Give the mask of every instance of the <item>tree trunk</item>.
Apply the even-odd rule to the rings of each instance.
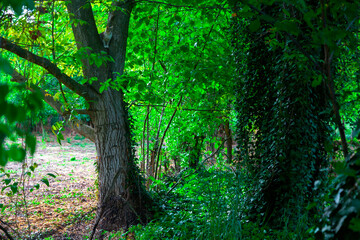
[[[148,206],[152,203],[151,199],[145,191],[139,171],[134,162],[134,152],[132,147],[130,125],[122,91],[118,91],[111,88],[103,89],[104,83],[115,80],[124,72],[126,49],[130,16],[132,9],[135,4],[135,0],[113,1],[113,10],[109,15],[106,29],[112,29],[111,37],[106,47],[103,42],[97,28],[91,4],[89,0],[72,0],[66,4],[72,24],[72,29],[78,50],[84,52],[82,60],[83,79],[97,79],[91,84],[87,83],[81,84],[61,70],[57,65],[46,58],[37,55],[0,36],[0,48],[11,52],[41,67],[56,78],[73,92],[84,98],[88,102],[89,108],[77,110],[89,115],[94,124],[94,128],[84,125],[83,121],[68,118],[71,114],[68,110],[64,110],[61,103],[48,94],[35,84],[30,84],[29,89],[40,92],[43,96],[45,101],[67,120],[72,128],[84,136],[95,142],[97,151],[97,162],[99,193],[98,219],[102,219],[99,225],[106,230],[117,230],[121,227],[125,228],[137,222],[145,222],[149,216]],[[111,61],[101,61],[101,64],[95,64],[92,57],[107,54],[111,57]],[[14,82],[27,82],[26,77],[14,70],[12,76]]]
[[[133,151],[131,143],[129,122],[127,113],[123,99],[122,93],[115,90],[109,90],[104,92],[101,98],[95,105],[97,109],[102,109],[102,111],[97,111],[93,118],[96,134],[97,163],[99,191],[99,200],[100,212],[104,212],[100,227],[107,230],[114,230],[119,228],[119,226],[126,228],[140,221],[145,221],[148,216],[146,205],[149,199],[144,195],[145,191],[142,187],[142,182],[138,174],[137,169],[133,160]]]
[[[85,20],[87,24],[72,25],[75,38],[78,44],[78,48],[88,47],[88,54],[105,51],[115,60],[111,62],[105,62],[100,66],[96,66],[86,58],[82,59],[84,76],[89,79],[93,77],[98,79],[90,87],[98,92],[95,101],[90,102],[90,115],[95,131],[95,142],[97,153],[98,187],[99,191],[98,214],[100,221],[100,228],[111,231],[121,228],[127,229],[131,225],[146,222],[150,215],[148,208],[151,200],[144,187],[140,172],[134,162],[134,151],[132,147],[130,125],[125,103],[123,97],[123,92],[110,88],[100,91],[101,84],[109,79],[114,80],[124,72],[126,49],[130,16],[134,4],[132,0],[112,3],[117,9],[109,14],[107,29],[112,29],[112,36],[106,49],[101,40],[96,28],[91,6],[86,0],[73,0],[68,6],[69,12],[73,13],[73,18]]]
[[[143,182],[140,176],[139,171],[134,162],[134,152],[132,147],[130,125],[122,91],[118,91],[111,88],[103,89],[104,84],[117,79],[124,72],[125,58],[129,24],[131,11],[135,4],[135,0],[113,1],[112,6],[113,11],[109,13],[106,29],[112,29],[108,43],[104,44],[98,31],[91,4],[89,0],[71,0],[66,5],[70,17],[72,29],[78,50],[83,52],[82,61],[82,78],[87,79],[97,79],[92,84],[88,83],[82,84],[68,75],[47,58],[39,56],[0,36],[0,48],[11,52],[24,59],[41,67],[56,78],[73,92],[82,97],[87,101],[89,108],[76,110],[89,115],[94,124],[94,128],[88,126],[78,119],[71,119],[71,112],[63,109],[61,102],[56,100],[35,84],[30,84],[29,89],[40,92],[46,102],[68,121],[70,126],[79,133],[95,142],[97,151],[97,162],[99,193],[98,219],[102,219],[99,225],[106,230],[117,230],[122,227],[126,228],[137,221],[144,222],[151,215],[147,210],[151,200],[143,186]],[[12,76],[12,81],[19,82],[25,82],[29,80],[14,69]],[[94,63],[94,57],[101,56],[108,53],[110,60]]]

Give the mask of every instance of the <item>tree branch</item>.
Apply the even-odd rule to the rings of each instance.
[[[75,39],[78,45],[78,48],[83,47],[90,47],[93,51],[98,52],[105,50],[98,32],[95,21],[92,8],[89,0],[71,0],[67,6],[68,11],[72,14],[70,16],[72,20],[72,28],[74,33]],[[83,22],[78,23],[79,20]]]
[[[129,25],[130,21],[130,17],[132,10],[135,5],[133,0],[128,0],[122,2],[118,1],[114,1],[112,5],[116,10],[109,15],[111,15],[110,19],[112,20],[108,22],[108,27],[114,26],[113,31],[112,41],[109,47],[109,52],[110,56],[114,59],[114,62],[112,68],[113,79],[116,79],[117,76],[123,74],[124,69],[125,65],[126,53]]]
[[[202,9],[229,9],[231,8],[227,8],[220,6],[222,5],[206,6],[200,6],[200,7],[188,5],[178,5],[164,2],[156,1],[142,0],[138,0],[140,1],[135,1],[135,3],[151,3],[165,5],[169,7],[181,8],[185,8]]]
[[[97,29],[90,1],[86,0],[71,0],[67,5],[67,9],[70,14],[71,24],[78,50],[86,48],[86,54],[89,55],[92,53],[100,53],[101,51],[105,51],[103,44]],[[91,65],[87,57],[83,57],[81,60],[83,73],[86,78],[90,78],[95,77],[101,79],[101,75],[104,75],[104,67],[97,68],[94,64]],[[95,88],[99,89],[101,87],[97,81],[92,84]],[[99,73],[100,68],[102,70]],[[98,69],[95,71],[93,70]]]
[[[47,103],[56,111],[66,119],[67,119],[67,122],[72,129],[81,135],[87,138],[93,142],[95,142],[95,130],[82,121],[78,119],[69,119],[71,112],[69,111],[63,111],[61,110],[62,104],[58,101],[57,101],[49,94],[39,87],[33,84],[32,84],[27,88],[31,91],[36,91],[41,93],[45,102]],[[15,70],[13,72],[11,81],[21,83],[26,83],[27,79]],[[76,112],[80,114],[84,114],[88,110],[77,110]]]
[[[13,240],[13,238],[4,227],[0,225],[0,230],[1,230],[5,233],[6,237],[10,240]]]
[[[2,37],[0,37],[0,48],[7,50],[15,54],[20,57],[46,69],[46,70],[61,82],[70,89],[87,100],[94,100],[96,97],[95,92],[89,88],[77,82],[70,77],[64,73],[53,63],[47,59],[34,54],[28,50],[24,49],[17,45]]]

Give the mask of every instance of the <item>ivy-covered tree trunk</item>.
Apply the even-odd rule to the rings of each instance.
[[[254,218],[261,217],[260,221],[267,222],[272,228],[282,228],[286,223],[288,227],[295,227],[301,217],[305,217],[304,213],[309,212],[306,208],[314,200],[317,193],[314,189],[315,181],[325,179],[320,169],[326,167],[328,163],[327,154],[324,147],[328,136],[329,112],[325,97],[326,92],[325,85],[320,83],[315,86],[313,79],[317,76],[316,70],[299,46],[310,46],[308,33],[305,29],[302,35],[295,35],[284,32],[276,32],[270,18],[283,20],[284,15],[279,12],[288,11],[296,16],[297,12],[293,7],[277,3],[270,6],[262,6],[257,14],[265,17],[252,19],[258,26],[250,25],[251,32],[241,19],[234,24],[234,43],[236,56],[239,66],[239,86],[237,98],[238,126],[237,138],[239,142],[240,157],[243,165],[247,170],[249,187],[248,196],[250,217]],[[245,40],[237,38],[239,32],[247,34]],[[241,55],[240,47],[248,48],[247,54]],[[315,50],[311,49],[312,55]]]

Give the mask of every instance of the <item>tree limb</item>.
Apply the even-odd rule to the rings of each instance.
[[[208,159],[212,158],[221,150],[227,140],[228,141],[231,137],[231,136],[227,138],[220,144],[220,145],[217,150],[208,157],[201,162],[201,165],[205,163]]]
[[[97,29],[90,1],[86,0],[72,0],[67,5],[67,9],[70,14],[71,23],[72,29],[77,46],[78,50],[85,48],[88,56],[92,53],[99,53],[102,51],[106,51],[104,47],[101,39]],[[105,68],[101,66],[99,67],[93,64],[91,65],[89,60],[86,56],[81,59],[83,73],[86,78],[90,78],[95,77],[100,79],[101,75],[104,75]],[[95,82],[91,85],[97,89],[101,88],[98,82]]]
[[[56,111],[66,119],[70,127],[75,131],[81,135],[87,138],[93,142],[95,142],[95,132],[93,128],[87,125],[82,121],[78,119],[69,119],[71,112],[69,111],[63,111],[61,110],[62,104],[58,101],[57,101],[49,94],[39,87],[34,84],[32,84],[27,88],[31,91],[36,91],[41,93],[45,102],[47,103]],[[13,72],[11,81],[21,83],[26,83],[27,79],[15,70]],[[84,114],[86,110],[76,110],[77,113],[82,112],[79,114]]]
[[[8,232],[6,229],[7,228],[5,228],[0,225],[0,230],[1,230],[5,233],[6,237],[10,240],[13,240],[13,238]]]
[[[116,10],[111,13],[111,21],[108,22],[108,26],[112,25],[117,27],[113,29],[112,44],[110,44],[109,51],[110,56],[114,59],[114,63],[112,69],[112,78],[114,79],[123,73],[125,65],[126,52],[128,36],[129,25],[130,21],[130,17],[132,10],[135,5],[133,0],[128,0],[126,1],[114,1],[112,5]]]
[[[24,49],[17,45],[2,37],[0,37],[0,48],[7,50],[15,54],[20,57],[46,69],[46,70],[61,82],[70,89],[87,100],[92,100],[96,98],[95,93],[92,89],[80,84],[64,73],[53,63],[49,60],[34,54],[28,50]]]
[[[231,8],[226,8],[219,5],[209,6],[200,6],[200,7],[188,5],[178,5],[165,2],[156,1],[142,0],[138,0],[140,1],[135,1],[135,3],[149,3],[165,5],[169,7],[182,8],[188,8],[197,9],[195,8],[204,9],[229,9]]]
[[[75,39],[78,45],[78,48],[83,47],[87,47],[91,48],[95,52],[100,52],[101,50],[105,50],[98,32],[92,8],[89,0],[71,0],[67,6],[68,11],[72,14],[70,16],[72,20],[72,27]],[[79,20],[83,22],[78,23]]]

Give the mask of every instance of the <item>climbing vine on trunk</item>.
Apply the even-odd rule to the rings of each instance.
[[[328,165],[328,159],[325,147],[328,141],[330,118],[330,108],[325,82],[321,80],[322,76],[305,54],[310,51],[313,58],[317,61],[321,59],[321,48],[313,47],[310,41],[311,30],[305,22],[299,21],[295,23],[293,19],[301,19],[304,13],[298,9],[296,4],[277,2],[270,6],[248,4],[248,9],[252,11],[252,17],[245,20],[233,20],[233,26],[234,44],[236,53],[235,58],[239,67],[237,106],[238,115],[237,132],[237,138],[239,145],[239,159],[248,174],[248,197],[250,218],[261,216],[261,220],[276,228],[281,228],[286,222],[291,227],[295,227],[298,220],[306,210],[307,206],[313,202],[318,193],[314,189],[314,185],[317,180],[324,180],[326,173],[320,170]],[[246,34],[245,39],[238,39],[239,33]],[[247,48],[246,53],[242,54],[239,48]],[[235,14],[240,15],[244,12],[239,11]],[[318,6],[306,6],[310,9]],[[308,47],[299,49],[299,45]]]

